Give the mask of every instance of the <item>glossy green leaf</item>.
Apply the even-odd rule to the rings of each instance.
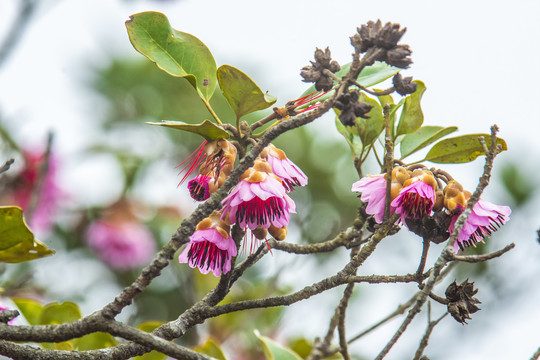
[[[349,129],[343,125],[339,119],[339,116],[336,116],[335,120],[335,124],[338,131],[346,140],[349,146],[354,157],[358,156],[362,151],[362,144],[359,138],[349,131]]]
[[[158,12],[142,12],[130,16],[130,19],[126,21],[126,26],[130,40],[135,49],[155,63],[161,69],[173,76],[186,78],[197,91],[202,98],[208,101],[214,92],[217,84],[216,63],[209,49],[196,36],[173,29],[165,15]]]
[[[101,349],[109,347],[116,346],[118,343],[114,337],[110,334],[102,332],[96,332],[84,336],[79,339],[78,344],[77,351],[85,351],[90,350]]]
[[[226,358],[218,344],[216,342],[209,338],[205,343],[198,346],[193,349],[195,351],[212,357],[213,358],[220,360],[226,360]]]
[[[238,69],[228,65],[222,65],[217,70],[217,76],[220,87],[225,97],[235,113],[238,119],[249,113],[267,108],[276,102],[277,98],[263,92],[250,77]]]
[[[365,102],[372,106],[372,108],[368,114],[369,118],[367,119],[359,118],[355,119],[358,125],[358,133],[363,144],[365,148],[366,147],[372,144],[379,136],[384,129],[385,125],[384,122],[384,118],[381,106],[377,100],[368,97],[363,93],[361,91],[358,101]]]
[[[422,96],[426,89],[426,88],[423,82],[416,80],[412,82],[417,83],[417,90],[411,94],[406,97],[404,103],[397,128],[396,136],[412,133],[420,128],[423,122],[423,114],[420,103]]]
[[[30,325],[38,325],[42,323],[40,321],[44,306],[42,304],[34,300],[30,299],[16,298],[11,299],[15,304],[21,313]]]
[[[261,342],[262,342],[264,354],[267,360],[303,360],[298,354],[291,350],[279,344],[273,340],[265,336],[261,335],[259,331],[255,330],[254,332]]]
[[[396,67],[390,66],[383,62],[375,62],[374,64],[366,67],[361,71],[357,78],[357,82],[363,86],[368,87],[375,85],[384,81],[398,73],[401,69]],[[349,71],[351,63],[349,63],[342,66],[340,71],[336,72],[335,75],[340,78],[341,78]],[[303,94],[303,96],[310,94],[316,91],[314,85],[311,85]],[[330,93],[318,99],[318,101],[324,101],[330,96],[332,92],[328,92]]]
[[[7,207],[0,207],[0,262],[16,263],[35,259],[54,254],[54,250],[49,249],[35,238],[33,234],[24,222],[22,210],[18,207],[12,206]]]
[[[168,356],[155,350],[140,356],[137,356],[133,359],[140,360],[162,360],[167,358]],[[137,329],[147,332],[151,332],[163,324],[163,322],[155,321],[146,321],[137,325]]]
[[[481,155],[485,155],[483,148],[478,139],[482,135],[486,141],[488,148],[491,146],[491,136],[488,134],[470,134],[457,137],[450,138],[442,140],[435,144],[429,151],[424,160],[430,161],[436,163],[463,163],[472,161]],[[503,139],[497,138],[496,143],[502,145],[502,151],[507,150],[507,144]]]
[[[436,141],[445,136],[456,131],[458,128],[454,126],[445,128],[440,126],[423,126],[415,132],[405,135],[402,140],[400,144],[401,159],[402,159],[414,153]]]
[[[160,122],[147,122],[146,124],[162,126],[198,134],[208,141],[211,141],[219,139],[226,139],[230,136],[228,132],[211,121],[207,120],[200,124],[189,124],[179,121],[172,121],[164,120]]]

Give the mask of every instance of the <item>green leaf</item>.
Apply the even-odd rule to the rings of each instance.
[[[265,336],[262,336],[258,330],[254,330],[255,335],[259,338],[263,345],[263,351],[267,360],[303,360],[298,354],[291,350],[279,344],[273,340]]]
[[[339,119],[339,116],[336,116],[335,120],[335,124],[338,131],[338,132],[344,136],[349,146],[354,157],[358,156],[362,151],[362,144],[359,138],[349,131],[348,128],[343,125]]]
[[[420,128],[423,122],[423,114],[420,103],[422,96],[426,89],[426,88],[423,82],[416,80],[412,82],[417,83],[417,90],[411,94],[406,97],[397,128],[396,136],[412,133]]]
[[[269,94],[265,94],[250,77],[238,69],[228,65],[222,65],[217,70],[217,77],[223,94],[234,111],[238,119],[247,114],[260,110],[265,109],[275,103],[277,99]]]
[[[107,333],[101,332],[96,332],[84,336],[79,339],[78,344],[77,351],[83,351],[101,349],[109,347],[116,346],[118,343],[112,335]]]
[[[186,78],[196,90],[201,98],[207,101],[211,98],[217,84],[216,63],[209,49],[196,36],[173,29],[165,15],[158,12],[142,12],[130,16],[130,19],[126,21],[126,26],[130,40],[135,49],[155,63],[161,69],[173,76]]]
[[[155,350],[140,356],[137,356],[133,359],[140,360],[161,360],[167,358],[167,355],[166,355]],[[137,329],[147,332],[151,332],[153,331],[160,326],[163,325],[163,322],[155,321],[147,321],[140,323],[137,327]]]
[[[358,125],[358,132],[364,146],[365,147],[370,145],[378,138],[380,134],[383,130],[385,126],[384,122],[384,118],[381,106],[377,100],[368,97],[361,91],[358,101],[367,103],[373,107],[368,114],[369,118],[367,119],[359,118],[355,119]]]
[[[229,133],[211,121],[207,120],[200,124],[189,124],[179,121],[172,121],[164,120],[160,122],[146,122],[146,124],[163,126],[172,128],[197,134],[203,137],[206,141],[211,141],[219,139],[226,139],[230,137]]]
[[[40,321],[44,306],[42,304],[31,299],[13,298],[12,300],[20,311],[21,313],[30,325],[37,325],[41,324]]]
[[[440,126],[424,126],[415,132],[405,135],[402,140],[400,144],[401,160],[408,156],[414,153],[436,141],[445,136],[456,131],[457,127],[454,126],[445,128]]]
[[[40,319],[40,324],[45,325],[49,325],[58,324],[75,321],[81,318],[81,314],[79,308],[75,303],[69,302],[60,303],[54,302],[56,303],[50,303],[44,306]],[[70,351],[76,349],[79,339],[73,339],[68,341],[60,342],[52,344],[48,343],[42,343],[42,346],[48,349],[53,349]]]
[[[33,234],[24,222],[22,209],[13,205],[8,207],[0,207],[0,262],[16,263],[35,259],[54,254],[54,250],[49,249],[42,243],[35,239]]]
[[[194,348],[193,350],[200,353],[205,354],[219,360],[227,360],[218,344],[216,344],[216,342],[209,338],[205,343]]]
[[[491,136],[488,134],[471,134],[450,138],[442,140],[435,144],[429,151],[424,160],[430,161],[436,163],[463,163],[472,161],[481,155],[485,155],[483,148],[478,139],[481,136],[485,138],[488,149],[491,145]],[[507,150],[507,144],[503,139],[497,138],[496,143],[502,145],[502,151]]]
[[[60,303],[54,302],[55,303],[50,303],[44,306],[40,319],[40,324],[46,325],[51,324],[59,324],[67,322],[71,322],[81,318],[81,314],[79,308],[75,303],[69,302]]]

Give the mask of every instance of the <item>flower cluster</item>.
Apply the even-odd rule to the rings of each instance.
[[[392,172],[389,208],[390,215],[395,213],[400,214],[400,221],[405,226],[441,210],[451,218],[450,225],[447,230],[449,236],[453,231],[454,225],[459,215],[466,207],[471,193],[465,190],[458,182],[449,179],[448,174],[440,177],[446,182],[446,186],[442,187],[440,179],[428,169],[417,169],[412,171],[398,165]],[[472,212],[463,228],[460,232],[454,245],[455,252],[469,246],[474,246],[478,242],[483,242],[484,237],[488,237],[508,220],[511,212],[510,207],[496,205],[481,199],[472,207]],[[353,184],[352,191],[361,193],[360,197],[363,202],[367,203],[366,214],[373,215],[376,222],[381,223],[385,213],[387,180],[385,174],[370,175]]]
[[[227,273],[231,268],[231,260],[237,253],[236,245],[230,234],[230,225],[235,224],[244,229],[249,229],[254,237],[260,240],[266,239],[268,233],[279,241],[285,239],[290,218],[290,213],[295,213],[295,202],[287,195],[297,186],[306,186],[308,177],[288,158],[283,151],[270,144],[261,153],[252,166],[240,178],[238,183],[222,202],[222,209],[199,223],[188,244],[180,256],[179,261],[198,268],[205,274],[211,271],[216,276]],[[184,167],[190,174],[200,164],[199,174],[187,184],[192,198],[198,201],[204,201],[221,186],[233,168],[236,155],[236,150],[233,144],[226,140],[222,139],[204,144],[189,158],[193,159]]]

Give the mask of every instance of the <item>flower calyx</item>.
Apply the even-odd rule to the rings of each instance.
[[[471,319],[470,315],[480,310],[480,308],[476,305],[481,303],[478,299],[473,296],[477,294],[478,289],[474,289],[474,283],[467,280],[458,285],[455,281],[449,285],[445,293],[448,304],[448,311],[454,319],[462,324],[467,324],[466,320]]]
[[[337,61],[331,59],[331,53],[328,47],[324,51],[318,48],[317,48],[314,55],[315,59],[315,62],[311,61],[311,65],[305,66],[302,70],[300,74],[303,78],[303,82],[314,82],[316,91],[327,91],[331,90],[334,84],[333,78],[324,72],[325,69],[330,71],[331,73],[335,73],[340,70],[341,67]]]
[[[400,24],[387,22],[384,27],[379,19],[377,22],[370,21],[357,29],[357,33],[351,37],[351,43],[358,53],[364,53],[371,49],[376,48],[384,50],[376,60],[385,61],[387,64],[401,68],[408,68],[413,61],[409,58],[411,51],[407,45],[399,45],[398,43],[405,32],[406,28],[400,29]]]
[[[402,73],[397,73],[393,78],[392,80],[395,91],[399,94],[403,96],[414,93],[417,89],[417,83],[413,83],[412,81],[413,77],[404,77],[400,74]]]

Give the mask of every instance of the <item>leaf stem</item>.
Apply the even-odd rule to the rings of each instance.
[[[219,125],[223,124],[216,113],[215,112],[208,101],[206,99],[202,98],[201,98],[204,104],[212,116],[217,122]],[[238,125],[238,120],[240,119],[237,119],[237,123]],[[238,129],[238,126],[237,127]]]

